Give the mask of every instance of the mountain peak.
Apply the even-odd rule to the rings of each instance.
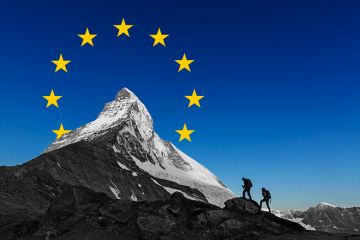
[[[81,141],[99,146],[106,146],[105,152],[108,151],[117,156],[117,164],[123,169],[134,169],[135,167],[157,179],[173,182],[169,185],[163,182],[159,183],[155,179],[155,183],[163,188],[167,192],[172,193],[177,190],[179,191],[189,191],[182,187],[178,189],[173,187],[180,185],[186,186],[199,191],[211,203],[222,206],[226,200],[236,196],[211,172],[193,159],[182,152],[169,142],[162,140],[153,129],[153,121],[150,114],[143,103],[139,99],[136,95],[127,88],[123,88],[117,94],[115,100],[106,104],[101,112],[95,120],[85,125],[80,127],[52,143],[44,152],[49,152]],[[119,197],[120,188],[115,186],[120,186],[124,184],[123,182],[114,183],[110,181],[109,187],[116,198]],[[190,197],[196,197],[198,195],[188,192]],[[131,178],[136,177],[137,173],[129,177]]]
[[[140,132],[142,138],[147,139],[151,137],[153,133],[153,119],[145,106],[134,93],[127,88],[123,87],[116,95],[115,100],[106,103],[103,109],[95,120],[74,130],[68,134],[64,135],[63,137],[53,142],[45,151],[46,152],[52,151],[70,144],[84,140],[87,141],[91,141],[102,137],[125,122],[132,121],[132,125],[137,127],[138,132]]]
[[[137,100],[137,97],[133,92],[128,89],[128,88],[125,87],[123,88],[119,91],[118,92],[116,96],[116,99],[122,100],[123,99],[131,99],[131,98],[135,99],[136,98]]]
[[[323,202],[319,202],[321,203],[317,204],[315,208],[322,210],[330,209],[335,208],[336,208],[336,207],[328,203]]]

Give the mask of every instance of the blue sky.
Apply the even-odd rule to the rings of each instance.
[[[154,119],[156,131],[165,139],[173,142],[182,150],[209,168],[235,192],[240,193],[242,176],[252,178],[254,185],[254,198],[260,199],[260,187],[269,187],[273,196],[273,207],[280,209],[304,209],[323,200],[339,206],[359,205],[360,193],[360,45],[360,3],[356,1],[269,1],[265,0],[231,1],[179,1],[150,1],[1,1],[0,6],[0,110],[0,165],[20,164],[37,156],[56,137],[51,131],[63,123],[66,128],[73,129],[95,119],[105,103],[112,100],[119,89],[127,86],[144,102]],[[178,134],[173,130],[181,128],[184,122],[197,131],[192,136],[193,142],[178,142]],[[195,108],[188,109],[184,95],[190,95],[194,88],[204,97],[201,109]],[[152,40],[148,35],[156,32],[158,27],[171,36],[166,39],[167,47],[152,47]],[[112,25],[120,23],[122,18],[134,26],[130,31],[130,38],[116,38],[116,30]],[[86,27],[98,35],[94,40],[95,47],[80,47],[81,41],[77,34],[84,32]],[[72,61],[68,66],[68,73],[54,73],[53,59],[57,59],[60,53]],[[48,95],[51,89],[63,97],[59,102],[60,108],[45,109],[46,102],[41,96]],[[191,66],[192,72],[177,72],[178,65],[174,62],[184,53],[195,61]]]

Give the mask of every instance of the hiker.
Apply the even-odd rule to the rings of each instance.
[[[262,190],[262,194],[263,198],[260,202],[260,210],[262,206],[263,201],[264,202],[266,202],[267,207],[270,213],[271,211],[269,205],[269,201],[271,201],[271,196],[270,191],[264,188],[260,189]]]
[[[243,198],[246,199],[245,194],[246,192],[248,195],[250,200],[252,200],[251,193],[250,195],[250,190],[252,186],[252,184],[251,180],[243,177],[242,179],[244,183],[243,188]]]

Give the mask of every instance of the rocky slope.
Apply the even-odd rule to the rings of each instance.
[[[57,189],[58,193],[50,202],[48,209],[42,215],[34,216],[29,216],[19,213],[14,214],[8,218],[1,218],[0,225],[0,239],[75,239],[79,240],[86,239],[150,239],[225,239],[237,239],[241,238],[250,239],[258,239],[262,236],[277,234],[296,234],[304,232],[303,228],[297,224],[277,217],[271,214],[259,212],[258,204],[240,199],[228,200],[224,209],[202,202],[189,200],[179,193],[174,194],[166,200],[150,202],[138,202],[123,200],[115,200],[102,193],[97,193],[87,188],[63,185]]]
[[[222,209],[214,205],[185,198],[181,193],[175,193],[166,200],[149,202],[145,201],[139,202],[123,200],[115,200],[102,193],[97,193],[88,188],[63,185],[57,189],[57,196],[51,200],[48,208],[42,215],[30,216],[18,213],[6,218],[0,216],[0,239],[7,240],[107,240],[119,239],[126,240],[217,240],[226,239],[230,240],[243,239],[253,240],[260,239],[268,240],[303,239],[316,240],[325,239],[329,240],[338,239],[346,239],[351,240],[359,239],[359,235],[330,234],[315,232],[307,232],[300,225],[268,213],[259,211],[259,207],[256,202],[248,201],[238,198],[228,200]]]

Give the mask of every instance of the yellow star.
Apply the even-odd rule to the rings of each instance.
[[[68,133],[72,131],[68,130],[65,130],[63,126],[63,124],[61,124],[59,129],[57,130],[52,130],[57,136],[56,140],[57,139],[58,139],[62,137],[63,135]]]
[[[157,34],[152,34],[150,35],[154,40],[153,46],[155,46],[159,43],[163,45],[164,46],[166,46],[165,43],[164,39],[168,37],[170,35],[166,34],[162,34],[160,28],[158,28]]]
[[[188,60],[185,53],[184,52],[182,59],[180,60],[174,60],[180,65],[179,68],[178,72],[179,72],[183,69],[185,69],[189,71],[190,73],[191,69],[190,71],[190,67],[189,65],[193,62],[195,61],[193,60]]]
[[[59,71],[60,69],[66,72],[67,72],[67,70],[66,65],[72,61],[68,60],[64,60],[62,54],[60,54],[60,56],[58,60],[52,60],[52,61],[56,66],[55,72]]]
[[[191,135],[194,131],[195,133],[195,130],[188,130],[186,125],[184,122],[184,126],[182,130],[176,130],[176,132],[180,134],[180,137],[179,142],[183,140],[184,139],[186,139],[191,142],[190,133]]]
[[[56,106],[54,107],[59,107],[57,101],[61,98],[63,97],[61,96],[56,96],[53,89],[52,91],[51,89],[51,92],[49,96],[43,96],[43,98],[44,98],[48,101],[47,104],[46,108],[47,108],[52,105]]]
[[[82,39],[82,43],[81,46],[83,46],[88,43],[89,44],[92,46],[94,46],[93,42],[93,38],[94,38],[98,35],[96,34],[90,34],[89,30],[87,27],[86,30],[85,34],[78,34],[78,36]]]
[[[200,107],[200,104],[199,99],[200,101],[203,97],[204,99],[204,96],[201,96],[197,95],[196,91],[194,88],[192,95],[190,96],[184,96],[189,100],[189,104],[188,106],[189,108],[193,105],[195,104],[196,106]]]
[[[120,25],[115,25],[113,26],[119,30],[117,36],[118,37],[122,35],[123,34],[128,35],[126,36],[130,37],[128,30],[132,27],[134,26],[132,25],[128,25],[126,24],[124,19],[122,19],[122,21]]]

